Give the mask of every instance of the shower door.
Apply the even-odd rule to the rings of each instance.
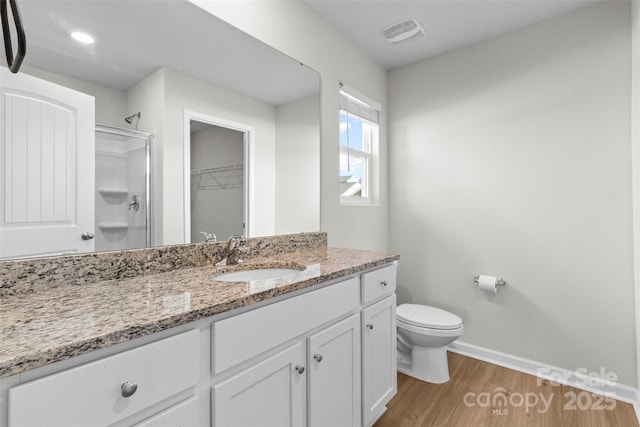
[[[95,137],[95,181],[96,191],[95,222],[96,226],[95,251],[102,251],[141,248],[150,246],[151,227],[149,179],[150,175],[150,147],[153,136],[149,133],[105,126],[97,125]]]

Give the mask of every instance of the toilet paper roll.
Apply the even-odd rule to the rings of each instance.
[[[496,277],[492,276],[479,275],[478,286],[483,291],[492,293],[496,293],[497,291],[497,281]]]

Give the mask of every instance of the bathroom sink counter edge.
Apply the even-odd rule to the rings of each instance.
[[[82,284],[62,284],[27,294],[0,297],[0,342],[4,343],[0,356],[0,379],[59,361],[182,325],[262,303],[303,292],[319,285],[399,260],[399,255],[394,253],[328,247],[324,245],[312,245],[285,252],[274,251],[269,255],[254,254],[237,266],[217,267],[210,263],[201,266],[173,269],[167,271],[121,279]],[[301,272],[280,278],[245,282],[223,282],[214,280],[216,275],[234,271],[268,267],[293,268]]]

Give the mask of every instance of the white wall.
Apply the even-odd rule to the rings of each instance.
[[[631,112],[632,122],[632,153],[633,175],[633,196],[634,206],[633,210],[634,228],[634,254],[640,254],[640,117],[640,1],[636,0],[631,0],[632,40],[632,90],[631,94],[632,102]],[[635,268],[635,290],[636,332],[637,384],[640,385],[640,272],[640,256],[634,256]]]
[[[233,1],[189,0],[202,8],[319,72],[321,77],[321,176],[320,192],[321,208],[320,218],[322,230],[328,232],[329,245],[351,247],[366,249],[388,249],[388,237],[387,146],[386,129],[387,76],[385,70],[306,7],[297,1],[281,1],[259,0]],[[338,107],[339,103],[338,85],[341,81],[382,104],[380,150],[380,199],[378,205],[365,207],[340,206],[339,201]]]
[[[163,234],[163,244],[180,243],[184,241],[184,230],[178,231],[174,224],[183,224],[184,218],[183,205],[174,201],[184,199],[183,177],[184,173],[183,161],[183,140],[184,114],[185,110],[192,111],[252,127],[255,133],[255,144],[251,154],[253,162],[252,171],[256,178],[248,184],[253,186],[254,198],[251,202],[251,209],[258,213],[250,227],[251,236],[274,235],[275,219],[275,107],[266,103],[198,80],[170,70],[165,70],[165,88],[166,100],[163,129],[163,176],[162,180],[164,227]]]
[[[150,190],[153,208],[151,218],[151,246],[163,244],[164,221],[163,208],[163,165],[162,160],[164,151],[162,147],[165,97],[165,74],[164,69],[159,69],[131,88],[126,92],[127,110],[132,113],[141,111],[141,116],[139,120],[133,122],[130,128],[137,124],[137,129],[153,133],[153,140],[151,144],[151,171]]]
[[[601,367],[616,373],[624,384],[636,383],[634,313],[630,129],[631,59],[629,5],[625,2],[606,2],[509,34],[390,72],[391,210],[391,246],[403,255],[399,276],[399,302],[430,303],[461,315],[466,326],[462,341],[570,369],[586,368],[597,371]],[[496,295],[481,293],[471,282],[477,273],[503,277],[508,285]]]
[[[97,123],[107,125],[121,127],[125,127],[126,123],[123,118],[129,114],[123,115],[126,110],[126,99],[125,92],[102,85],[74,78],[28,66],[24,66],[20,70],[25,73],[60,85],[91,95],[95,97],[95,119]]]
[[[284,234],[317,231],[320,223],[320,213],[318,207],[320,184],[320,132],[318,119],[320,111],[320,100],[318,94],[310,97],[277,107],[276,114],[276,169],[275,234]]]
[[[271,105],[201,81],[168,69],[160,69],[128,91],[129,110],[142,112],[140,128],[155,133],[154,198],[154,244],[170,245],[184,242],[184,144],[184,113],[188,110],[228,121],[249,125],[255,129],[255,144],[253,155],[255,176],[261,177],[253,182],[255,195],[252,207],[261,214],[256,216],[251,232],[252,237],[274,234],[275,164],[275,107]]]

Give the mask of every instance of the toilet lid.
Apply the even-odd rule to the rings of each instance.
[[[397,307],[396,312],[398,320],[412,325],[435,329],[455,329],[462,326],[462,319],[458,316],[447,311],[426,305],[412,304],[403,304]]]

